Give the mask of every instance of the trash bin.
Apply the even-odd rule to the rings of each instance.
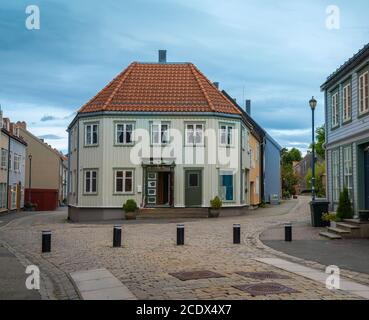
[[[324,227],[329,225],[329,221],[323,221],[322,219],[322,215],[329,212],[328,207],[330,202],[325,199],[316,199],[315,201],[311,201],[310,203],[311,215],[311,223],[313,227]]]

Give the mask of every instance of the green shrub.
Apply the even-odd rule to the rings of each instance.
[[[137,210],[138,208],[137,203],[132,199],[128,199],[124,205],[123,203],[123,208],[125,212],[133,212]]]
[[[222,206],[222,202],[221,200],[217,195],[214,199],[210,200],[210,204],[212,209],[220,209]]]
[[[322,216],[322,220],[325,221],[336,221],[338,220],[336,214],[334,213],[324,213]]]
[[[350,219],[352,218],[354,214],[352,204],[350,200],[349,193],[347,188],[344,188],[340,195],[339,199],[339,203],[336,216],[341,220],[344,219]]]

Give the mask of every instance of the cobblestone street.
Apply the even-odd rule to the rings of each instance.
[[[280,270],[254,260],[254,258],[275,257],[275,253],[262,245],[258,238],[260,233],[268,227],[287,222],[300,222],[309,220],[308,198],[302,197],[298,200],[290,200],[277,207],[248,211],[243,216],[208,219],[168,221],[123,221],[122,236],[123,248],[112,248],[112,232],[114,223],[92,224],[69,224],[66,219],[66,212],[44,213],[14,220],[0,229],[0,239],[18,253],[40,267],[43,278],[43,298],[78,299],[77,294],[67,275],[71,272],[99,268],[105,268],[126,285],[138,299],[356,299],[357,297],[342,291],[330,291],[322,284],[288,272]],[[287,286],[297,292],[291,293],[260,295],[254,296],[233,286],[262,283],[274,282]],[[224,277],[207,279],[182,281],[174,277],[169,273],[195,271],[206,270],[218,273]],[[273,271],[286,276],[286,279],[262,280],[247,278],[236,273],[241,271],[247,272]],[[52,253],[41,254],[41,230],[52,230]],[[175,246],[176,232],[176,225],[179,221],[185,223],[185,246]],[[232,223],[241,223],[242,239],[240,246],[232,244]]]

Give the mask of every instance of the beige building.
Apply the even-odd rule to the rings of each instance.
[[[17,122],[20,132],[20,136],[28,143],[26,159],[26,177],[25,184],[26,188],[25,203],[29,202],[37,204],[37,210],[55,210],[63,201],[65,196],[66,180],[65,182],[66,172],[65,163],[66,157],[58,151],[28,131],[27,126],[25,122]]]

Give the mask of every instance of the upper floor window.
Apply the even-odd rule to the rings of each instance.
[[[222,124],[221,126],[220,124],[220,144],[229,146],[233,144],[233,126],[231,125]]]
[[[133,138],[134,124],[132,123],[117,123],[116,126],[116,144],[133,144]]]
[[[7,169],[7,159],[8,151],[5,149],[1,149],[1,168],[3,169]]]
[[[366,72],[359,76],[359,114],[363,114],[369,111],[368,91],[368,76],[369,72],[367,70]]]
[[[199,144],[203,144],[204,142],[204,131],[203,124],[186,124],[186,144],[193,145]]]
[[[91,193],[89,194],[96,193],[97,193],[97,170],[85,170],[84,175],[85,181],[84,185],[84,189],[85,193]]]
[[[337,92],[332,95],[332,128],[337,127],[339,124],[339,111],[338,96],[338,92]]]
[[[98,143],[98,124],[86,124],[85,127],[85,145],[97,145]]]
[[[20,166],[21,156],[16,154],[14,154],[14,165],[13,167],[14,171],[19,172],[20,170]]]
[[[169,124],[167,123],[152,123],[151,126],[151,143],[154,144],[165,144],[169,143]]]
[[[352,108],[351,95],[352,97],[351,90],[351,84],[349,83],[343,87],[343,121],[345,122],[351,120],[351,112]]]

